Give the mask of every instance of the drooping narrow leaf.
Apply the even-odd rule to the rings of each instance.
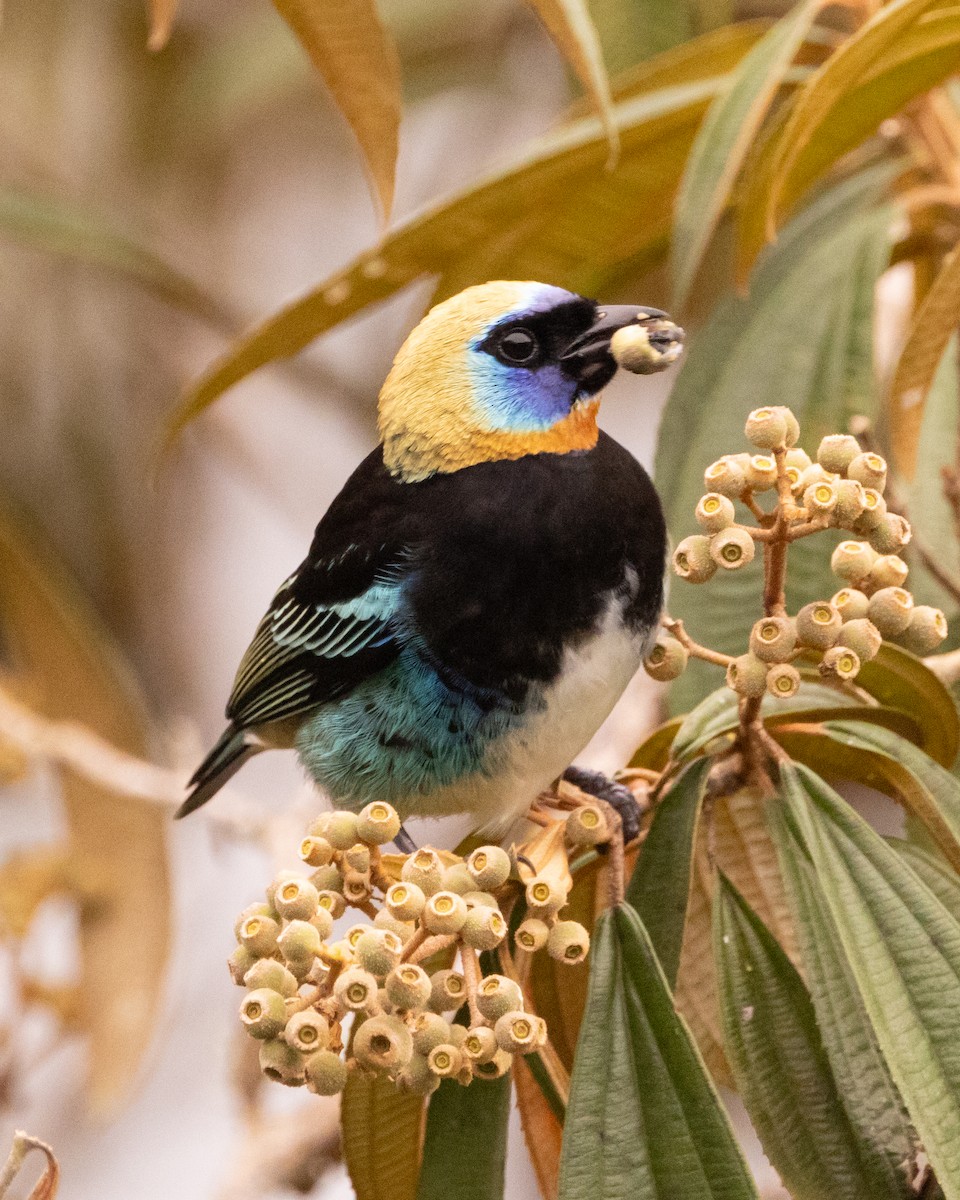
[[[610,145],[611,162],[615,161],[619,147],[619,135],[613,120],[610,86],[597,31],[585,0],[527,0],[538,15],[558,48],[565,57],[591,99],[602,122]]]
[[[380,19],[375,0],[274,0],[274,5],[302,43],[354,133],[362,151],[384,218],[388,217],[392,206],[401,109],[401,89],[400,68],[395,49]]]
[[[626,900],[635,908],[647,931],[669,986],[674,987],[680,960],[697,824],[712,760],[704,758],[694,762],[683,772],[658,803],[653,820],[643,844],[626,893]]]
[[[509,1075],[496,1080],[475,1080],[466,1088],[451,1080],[444,1080],[429,1101],[417,1200],[447,1200],[454,1196],[461,1200],[501,1200],[504,1195],[504,1181],[511,1088],[511,1079]]]
[[[693,512],[704,490],[703,471],[721,452],[733,452],[744,446],[743,423],[749,410],[766,398],[790,406],[800,420],[803,445],[805,424],[842,429],[849,411],[848,382],[863,378],[850,354],[864,354],[872,331],[873,287],[889,241],[891,213],[887,208],[862,211],[889,179],[887,171],[859,178],[825,196],[792,224],[758,269],[749,297],[724,299],[689,347],[660,425],[655,474],[672,535],[678,540],[694,530]],[[709,625],[711,646],[734,655],[745,652],[751,625],[760,615],[762,562],[759,557],[747,567],[714,580],[709,590],[677,580],[671,589],[671,615],[684,619],[694,638]],[[787,596],[792,610],[836,590],[821,543],[800,542],[791,547]],[[694,662],[671,689],[673,711],[687,711],[722,681],[716,666]],[[864,327],[862,336],[837,337],[838,322],[847,328],[852,311]],[[867,304],[856,303],[850,293],[868,290]]]
[[[421,1097],[399,1092],[391,1082],[381,1077],[351,1071],[341,1102],[341,1123],[343,1156],[357,1200],[415,1200],[419,1175],[421,1127],[423,1123],[424,1103]]]
[[[714,952],[717,968],[726,1048],[738,1089],[770,1159],[795,1200],[862,1200],[872,1192],[820,1037],[812,1001],[796,969],[761,921],[721,872],[714,902]]]
[[[786,16],[776,23],[743,59],[729,81],[729,86],[712,104],[700,128],[690,154],[677,199],[672,250],[674,305],[683,308],[709,241],[715,229],[751,145],[802,42],[824,0],[803,0]]]
[[[782,765],[780,795],[808,850],[832,918],[882,1052],[947,1200],[960,1198],[960,1040],[955,1036],[960,1020],[960,926],[914,872],[835,792],[805,766]]]
[[[950,867],[948,863],[929,851],[907,840],[887,837],[886,841],[915,872],[954,917],[960,923],[960,875]]]
[[[913,98],[956,71],[960,16],[946,0],[895,0],[881,7],[864,26],[844,42],[800,91],[778,142],[777,163],[767,210],[772,217],[787,215],[804,192],[824,171]]]
[[[395,229],[381,244],[235,342],[228,352],[189,391],[171,418],[170,438],[231,386],[265,364],[300,352],[310,341],[365,308],[431,273],[440,276],[440,294],[492,277],[543,278],[575,290],[588,289],[598,274],[665,242],[674,191],[699,120],[721,83],[714,77],[661,88],[620,101],[613,110],[621,141],[621,153],[615,170],[603,172],[607,143],[597,118],[583,118],[527,147],[514,164],[490,179],[430,209]],[[647,215],[642,222],[635,218],[639,208]],[[689,65],[681,62],[678,71],[688,73]]]
[[[687,1028],[675,1011],[667,985],[643,925],[630,904],[602,913],[595,926],[589,999],[577,1051],[561,1161],[559,1200],[667,1200],[756,1200],[756,1192],[725,1113]]]
[[[537,1056],[516,1059],[513,1069],[517,1105],[525,1141],[544,1200],[556,1200],[559,1177],[559,1165],[562,1143],[562,1122],[545,1095],[540,1083],[531,1070],[531,1059]]]
[[[154,52],[162,50],[168,42],[179,5],[179,0],[148,0],[148,4],[150,20],[150,31],[148,41],[148,49]]]
[[[956,247],[947,257],[915,314],[891,382],[889,405],[889,442],[894,462],[899,472],[909,480],[914,478],[926,399],[947,347],[960,322],[960,247]]]
[[[822,892],[802,842],[794,836],[778,805],[771,808],[771,832],[778,850],[820,1035],[856,1142],[865,1177],[870,1181],[865,1193],[878,1200],[908,1200],[918,1140],[879,1047]]]
[[[960,780],[911,743],[885,729],[856,722],[830,721],[824,725],[829,735],[847,745],[863,748],[883,756],[887,762],[888,777],[900,790],[908,810],[922,821],[942,852],[956,869],[960,869]]]

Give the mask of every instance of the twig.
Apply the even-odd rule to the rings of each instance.
[[[46,1164],[43,1174],[31,1192],[28,1200],[53,1200],[57,1193],[59,1181],[59,1165],[51,1147],[44,1142],[21,1131],[16,1131],[8,1157],[0,1173],[0,1200],[6,1195],[12,1182],[19,1172],[28,1153],[33,1150],[40,1150],[46,1158]]]
[[[688,653],[692,656],[725,668],[733,661],[732,657],[699,644],[692,639],[685,629],[682,620],[672,618],[665,614],[661,621],[663,627],[687,649]]]
[[[470,1014],[471,1026],[475,1027],[484,1023],[477,1004],[477,992],[482,979],[482,975],[475,949],[463,943],[461,947],[461,958]]]
[[[448,948],[456,943],[458,939],[453,933],[443,935],[436,935],[426,938],[410,955],[406,960],[412,963],[418,963]]]

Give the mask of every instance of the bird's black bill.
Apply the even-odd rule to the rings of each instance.
[[[617,364],[610,351],[611,340],[617,331],[629,325],[654,325],[649,337],[652,342],[661,335],[656,325],[669,321],[667,314],[658,309],[629,305],[599,306],[593,324],[571,342],[562,355],[560,361],[565,370],[578,380],[583,394],[592,395],[605,386],[617,371]]]

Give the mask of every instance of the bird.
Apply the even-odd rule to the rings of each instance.
[[[636,808],[629,791],[596,773],[570,767],[632,679],[659,627],[668,539],[661,505],[649,475],[630,453],[597,426],[600,393],[618,369],[610,346],[622,329],[674,348],[682,334],[658,309],[604,305],[557,286],[532,282],[493,281],[467,288],[435,305],[412,331],[396,355],[378,398],[379,444],[357,467],[320,521],[305,559],[279,588],[240,663],[226,709],[229,725],[192,777],[179,818],[205,804],[250,757],[268,748],[295,748],[304,770],[338,807],[358,811],[373,800],[391,803],[403,819],[470,813],[477,833],[501,834],[562,776],[615,803],[635,832]]]

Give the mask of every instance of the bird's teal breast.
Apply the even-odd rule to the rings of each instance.
[[[340,700],[323,705],[301,725],[295,743],[305,770],[341,805],[358,808],[376,798],[395,804],[403,814],[416,813],[429,794],[487,769],[488,761],[495,756],[497,743],[523,720],[523,714],[502,697],[478,696],[444,682],[416,650],[408,646],[395,662]]]

